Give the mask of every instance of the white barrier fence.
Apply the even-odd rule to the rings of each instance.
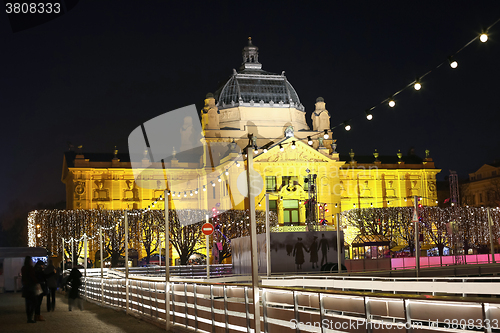
[[[430,278],[397,278],[353,276],[280,276],[274,277],[263,278],[261,285],[266,286],[295,287],[306,288],[325,288],[341,290],[350,290],[376,292],[405,293],[416,293],[447,294],[463,296],[470,295],[490,296],[492,295],[496,296],[500,295],[500,277],[469,277],[465,278],[445,277],[440,278],[436,277]]]
[[[381,330],[386,331],[394,329],[400,332],[410,332],[420,328],[428,332],[463,332],[480,330],[487,333],[500,332],[500,300],[495,298],[469,298],[411,295],[376,294],[364,292],[316,290],[299,288],[269,287],[261,287],[260,292],[261,305],[260,310],[261,326],[264,332],[361,332],[365,333]],[[169,282],[170,298],[170,318],[173,325],[195,330],[215,333],[246,332],[253,332],[252,288],[247,285],[185,282]],[[105,305],[123,309],[153,320],[165,323],[165,283],[158,278],[102,279],[88,276],[85,280],[86,285],[82,290],[89,300]],[[129,303],[126,310],[126,286],[128,282]]]

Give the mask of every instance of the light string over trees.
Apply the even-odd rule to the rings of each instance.
[[[473,207],[450,207],[444,208],[423,206],[418,208],[419,226],[425,242],[438,248],[440,255],[443,255],[443,248],[457,245],[466,255],[469,249],[475,249],[480,253],[489,253],[489,240],[488,209]],[[344,226],[356,228],[363,235],[380,235],[390,240],[393,246],[398,245],[407,245],[412,255],[414,248],[414,227],[412,220],[414,207],[389,207],[387,208],[371,208],[353,209],[340,213]],[[492,223],[492,237],[497,245],[500,238],[500,208],[489,209]]]
[[[71,243],[74,242],[75,258],[79,257],[83,250],[85,236],[87,237],[89,250],[96,253],[99,247],[99,231],[102,227],[104,251],[111,257],[111,266],[116,266],[125,249],[124,238],[125,234],[124,225],[124,214],[128,214],[129,241],[130,249],[134,248],[139,251],[142,245],[147,257],[160,249],[157,240],[164,231],[164,211],[160,209],[150,210],[40,210],[30,212],[28,219],[29,245],[45,247],[51,255],[60,253],[62,249],[62,242],[64,237],[64,246],[67,256],[71,258]],[[181,264],[187,264],[189,257],[194,253],[201,249],[203,239],[201,229],[207,215],[215,227],[217,238],[222,239],[223,249],[223,259],[231,256],[230,243],[231,239],[249,235],[249,211],[232,210],[226,211],[212,218],[210,210],[169,210],[170,242],[179,254]],[[265,211],[260,211],[256,215],[257,230],[260,234],[265,232]],[[277,214],[270,211],[271,228],[277,224]],[[200,222],[185,226],[179,222],[183,220],[200,221]]]

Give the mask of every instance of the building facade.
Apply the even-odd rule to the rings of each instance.
[[[496,207],[500,206],[500,162],[494,162],[490,164],[485,164],[475,172],[469,174],[469,181],[461,185],[462,199],[462,206],[487,207]]]
[[[256,209],[266,209],[264,195],[269,194],[269,209],[277,212],[279,225],[304,226],[308,220],[317,220],[326,225],[335,225],[336,213],[355,208],[412,206],[411,196],[421,196],[424,205],[435,206],[437,198],[436,176],[439,172],[428,152],[421,159],[412,150],[405,156],[399,152],[391,156],[381,156],[376,152],[371,156],[358,156],[352,151],[344,157],[336,151],[337,144],[330,130],[330,114],[322,97],[318,98],[311,116],[312,130],[306,122],[306,113],[297,93],[284,74],[274,74],[263,70],[259,58],[258,48],[250,40],[244,49],[242,65],[215,94],[207,94],[204,107],[200,114],[203,137],[200,155],[192,156],[179,150],[163,162],[164,174],[168,179],[169,206],[176,209],[245,209],[245,200],[239,189],[245,173],[245,149],[253,149],[254,170],[261,176],[263,186],[256,199]],[[143,209],[149,207],[165,190],[155,176],[142,178],[153,185],[139,188],[128,154],[112,153],[87,153],[80,150],[66,152],[64,156],[62,180],[66,187],[67,209]],[[234,148],[222,153],[217,151],[217,144]],[[307,208],[312,201],[318,207],[313,216]],[[164,203],[160,200],[154,207],[161,210]],[[144,165],[148,165],[148,154],[144,153]],[[345,240],[353,242],[354,233]],[[182,183],[182,188],[176,187],[175,182]]]

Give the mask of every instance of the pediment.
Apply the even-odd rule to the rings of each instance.
[[[488,164],[485,164],[474,173],[477,173],[490,172],[496,170],[497,168]]]
[[[329,162],[333,160],[330,157],[326,156],[310,146],[296,138],[291,137],[281,142],[284,149],[283,153],[280,150],[279,144],[277,144],[270,149],[265,153],[261,153],[254,158],[254,162]],[[295,141],[296,148],[292,150],[292,142]]]

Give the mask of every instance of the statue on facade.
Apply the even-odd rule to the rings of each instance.
[[[329,113],[326,109],[326,103],[325,103],[323,98],[322,97],[318,97],[315,104],[315,109],[312,114],[311,117],[314,131],[322,131],[330,129],[330,117]]]
[[[203,130],[209,129],[212,130],[216,130],[220,129],[219,118],[219,111],[216,105],[215,99],[212,93],[208,93],[206,96],[205,103],[204,107],[202,111],[202,126]]]

